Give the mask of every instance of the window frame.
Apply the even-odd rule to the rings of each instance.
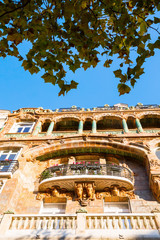
[[[65,214],[66,210],[67,203],[59,203],[61,202],[57,203],[52,202],[54,203],[44,203],[43,201],[40,209],[40,212],[39,213],[43,215],[47,215],[45,214],[49,215],[52,214],[50,215],[54,214],[57,215],[61,214]],[[61,212],[56,212],[56,207],[56,206],[59,207],[57,206],[62,206],[63,204],[64,208],[65,209],[61,208],[65,211],[63,212],[59,211]],[[48,205],[48,208],[44,206],[47,205]],[[50,207],[52,206],[50,205],[55,205],[55,207],[54,206]],[[52,210],[53,208],[54,209],[55,209],[55,211]],[[46,209],[46,213],[44,210]],[[47,209],[48,211],[47,213]],[[51,210],[51,211],[48,210]]]
[[[0,159],[0,161],[13,160],[17,160],[20,154],[21,150],[21,148],[7,148],[5,149],[0,149],[0,157],[1,159],[1,155],[4,154],[5,154],[5,151],[9,151],[7,152],[9,153],[6,152],[6,156],[7,155],[5,159],[3,160]],[[16,153],[15,157],[12,159],[9,158],[10,155]]]
[[[18,122],[14,123],[12,127],[9,132],[10,133],[31,133],[34,127],[35,123],[36,122],[32,122],[30,121],[28,122]],[[30,123],[30,128],[28,132],[24,132],[24,129],[28,127],[29,125]],[[21,128],[23,129],[19,132],[18,131],[19,128]],[[20,126],[23,125],[25,126]]]
[[[104,200],[103,209],[104,213],[115,214],[116,214],[131,213],[131,209],[130,202],[129,201],[125,202],[105,202]],[[105,204],[108,205],[112,206],[116,205],[114,206],[119,205],[127,205],[128,207],[128,211],[126,212],[120,211],[119,212],[117,207],[117,211],[107,211],[109,212],[105,211]],[[119,209],[121,209],[120,207]],[[122,209],[123,211],[123,208]]]

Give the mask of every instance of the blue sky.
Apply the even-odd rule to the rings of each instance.
[[[99,63],[96,68],[92,68],[86,71],[82,69],[78,70],[75,74],[71,73],[68,73],[68,81],[73,79],[79,82],[78,89],[76,90],[72,90],[65,96],[58,97],[59,88],[49,83],[44,83],[44,80],[40,77],[42,73],[32,75],[21,67],[21,63],[15,57],[0,58],[0,109],[16,110],[23,107],[42,107],[45,109],[54,109],[62,107],[69,107],[73,105],[90,108],[89,107],[103,106],[105,104],[113,105],[120,102],[129,104],[129,106],[135,105],[139,102],[146,104],[150,104],[155,103],[160,104],[160,84],[159,80],[160,76],[160,51],[157,51],[155,56],[148,59],[144,66],[145,72],[138,81],[131,93],[120,96],[117,89],[118,79],[114,77],[113,70],[115,70],[116,63],[110,68],[103,68],[103,63]],[[20,47],[25,49],[25,44]]]

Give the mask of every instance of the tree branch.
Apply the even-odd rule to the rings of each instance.
[[[6,12],[1,15],[0,14],[0,18],[6,15],[16,11],[27,6],[30,2],[32,0],[28,0],[26,3],[12,10]]]

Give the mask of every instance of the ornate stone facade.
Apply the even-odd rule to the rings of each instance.
[[[107,106],[101,108],[87,109],[80,109],[75,107],[68,109],[62,109],[54,111],[48,109],[38,108],[23,108],[11,113],[8,111],[0,132],[0,181],[1,185],[0,194],[0,213],[2,217],[2,224],[6,213],[22,214],[27,216],[30,214],[37,216],[42,216],[48,214],[46,219],[49,219],[50,214],[58,218],[58,214],[65,214],[64,218],[68,216],[76,214],[91,214],[86,216],[86,226],[90,229],[94,220],[94,227],[100,228],[103,224],[102,216],[107,218],[110,213],[119,215],[124,212],[127,216],[135,214],[158,214],[160,207],[160,156],[159,152],[160,144],[160,106],[144,108],[137,107],[133,108],[129,108],[125,106],[118,105],[112,108]],[[20,229],[25,226],[23,218],[22,223],[14,224]],[[63,230],[68,225],[63,225],[63,220],[57,220]],[[124,217],[125,226],[128,226],[128,220]],[[119,224],[121,220],[117,220],[120,228],[123,228],[123,224]],[[144,220],[144,226],[147,226],[149,220]],[[92,219],[94,213],[98,220]],[[77,225],[80,217],[77,215]],[[51,221],[46,225],[51,227]],[[117,227],[113,221],[113,228]],[[2,228],[0,223],[0,232]],[[152,221],[151,225],[155,225]],[[12,228],[11,224],[8,228]],[[102,221],[98,223],[95,221]]]

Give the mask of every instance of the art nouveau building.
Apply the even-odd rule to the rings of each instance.
[[[139,104],[135,107],[130,107],[126,104],[117,104],[112,107],[107,105],[91,109],[78,108],[74,106],[67,109],[46,110],[42,108],[23,108],[13,112],[0,110],[0,215],[0,239],[57,239],[61,238],[72,239],[78,238],[83,239],[160,239],[160,160],[160,109],[158,105],[145,105]]]

